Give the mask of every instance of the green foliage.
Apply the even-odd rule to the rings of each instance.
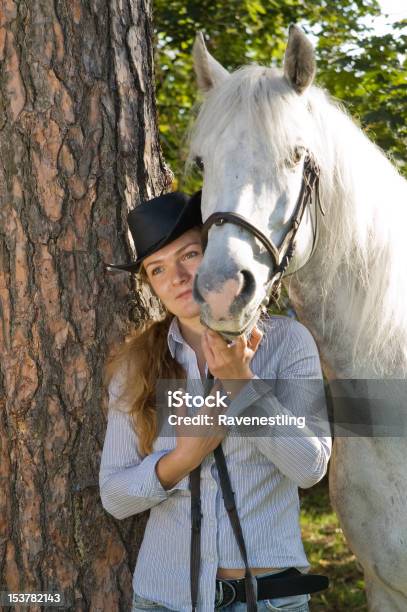
[[[328,478],[326,477],[319,483],[310,489],[300,490],[301,512],[301,523],[302,537],[306,553],[312,568],[312,573],[320,573],[328,576],[330,580],[330,587],[326,590],[312,595],[311,606],[313,612],[341,612],[345,611],[360,612],[367,612],[367,605],[364,590],[364,581],[362,568],[348,547],[336,516],[330,504],[328,489]]]
[[[175,187],[190,190],[200,187],[200,178],[198,174],[185,179],[183,169],[187,149],[185,134],[194,113],[194,105],[198,96],[192,64],[191,51],[196,32],[200,30],[204,33],[209,51],[230,71],[251,62],[269,65],[281,65],[286,43],[289,23],[298,23],[315,40],[318,63],[318,83],[329,90],[333,96],[343,101],[350,111],[378,144],[391,155],[402,171],[407,172],[406,145],[407,93],[406,60],[407,36],[401,33],[401,28],[407,25],[405,21],[395,25],[400,31],[400,36],[375,36],[368,31],[364,18],[381,14],[376,0],[305,0],[230,0],[226,3],[222,0],[154,0],[154,13],[156,44],[156,85],[161,139],[165,157],[175,174]]]
[[[388,34],[383,36],[372,35],[363,37],[355,44],[347,45],[345,50],[335,49],[335,63],[332,63],[333,50],[329,48],[324,38],[319,45],[319,82],[335,97],[345,102],[350,112],[360,123],[371,139],[383,149],[404,174],[407,174],[407,160],[405,151],[407,142],[407,34],[396,35]],[[395,33],[406,28],[407,22],[405,21],[394,25]]]

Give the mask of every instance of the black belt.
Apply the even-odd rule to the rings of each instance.
[[[271,575],[257,578],[257,600],[261,600],[282,597],[311,593],[322,590],[328,587],[329,581],[326,576],[314,574],[303,574],[295,568],[290,568],[284,571]],[[216,579],[216,585],[217,601],[214,609],[224,608],[234,602],[246,602],[245,579]]]

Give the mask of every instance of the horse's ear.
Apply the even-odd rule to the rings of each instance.
[[[290,25],[289,30],[289,36],[284,58],[284,74],[297,93],[301,94],[312,84],[316,71],[316,66],[314,50],[312,45],[301,29],[294,25]]]
[[[228,71],[216,60],[211,56],[206,47],[202,33],[198,31],[193,47],[193,54],[194,66],[197,77],[198,85],[201,91],[207,92],[222,81],[229,76]]]

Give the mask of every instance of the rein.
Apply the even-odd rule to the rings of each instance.
[[[295,238],[307,205],[312,202],[312,195],[315,189],[315,230],[313,234],[313,242],[311,252],[307,260],[296,272],[308,263],[315,250],[317,238],[317,202],[321,214],[325,216],[325,211],[322,206],[319,195],[319,168],[311,156],[307,154],[304,161],[303,173],[301,187],[290,226],[279,248],[258,228],[241,215],[234,212],[216,212],[209,216],[202,228],[202,238],[203,248],[207,245],[209,229],[214,225],[219,226],[227,222],[232,223],[245,229],[262,243],[271,257],[273,265],[274,274],[267,284],[266,297],[262,305],[267,306],[271,299],[276,300],[279,295],[283,276],[294,254],[295,248]]]

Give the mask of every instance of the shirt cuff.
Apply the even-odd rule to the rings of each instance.
[[[188,475],[182,479],[171,488],[165,489],[162,485],[157,475],[155,467],[158,461],[165,455],[171,451],[171,449],[164,449],[166,450],[156,451],[148,455],[142,462],[143,468],[145,475],[141,489],[142,496],[149,497],[157,497],[166,498],[173,492],[177,490],[187,490],[189,487],[189,475]]]

